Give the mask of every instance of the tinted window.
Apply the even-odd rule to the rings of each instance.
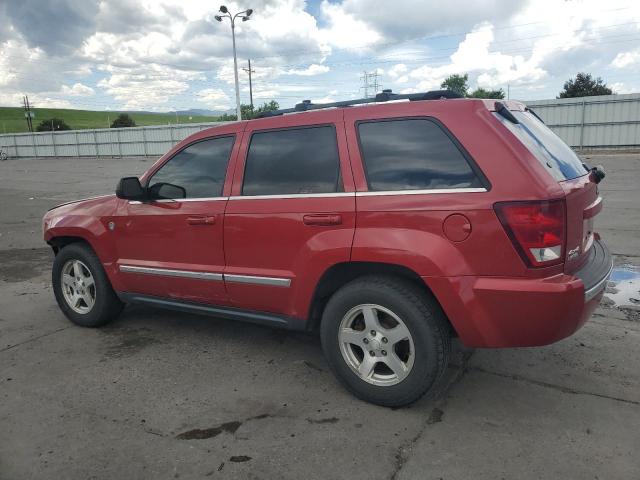
[[[167,183],[179,186],[186,190],[186,198],[203,198],[221,196],[229,158],[234,141],[234,137],[222,137],[198,142],[187,147],[170,159],[152,178],[149,183],[150,188],[160,183]]]
[[[561,181],[578,177],[588,173],[581,161],[569,146],[568,146],[540,120],[530,113],[519,111],[511,111],[520,123],[515,124],[496,113],[495,115],[503,124],[509,128],[546,169],[550,172],[555,179]]]
[[[370,191],[387,191],[456,188],[470,188],[483,186],[460,151],[438,124],[426,119],[407,119],[361,123],[358,128],[361,148]]]
[[[324,193],[337,191],[339,180],[339,161],[335,129],[329,126],[254,133],[252,137],[246,162],[242,195],[268,195]]]

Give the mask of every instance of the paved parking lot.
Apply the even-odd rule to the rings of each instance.
[[[608,174],[601,187],[606,206],[596,225],[616,257],[619,285],[611,285],[606,302],[577,335],[546,348],[469,351],[458,345],[452,365],[438,395],[402,409],[385,409],[358,401],[343,390],[328,371],[317,337],[233,322],[139,307],[128,307],[118,321],[100,330],[72,327],[59,310],[52,295],[49,274],[52,256],[41,240],[40,219],[47,208],[65,200],[112,192],[119,177],[144,171],[152,160],[130,159],[55,159],[0,161],[0,479],[172,478],[395,479],[494,479],[499,478],[640,479],[640,328],[637,274],[640,263],[640,154],[589,155],[588,162],[604,165]]]

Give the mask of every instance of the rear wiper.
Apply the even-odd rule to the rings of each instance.
[[[528,107],[527,108],[526,106],[525,111],[530,113],[538,119],[538,120],[544,124],[545,123],[542,119],[535,111]]]
[[[494,105],[495,107],[496,112],[504,118],[515,124],[519,124],[518,120],[504,104],[504,103],[496,101]]]

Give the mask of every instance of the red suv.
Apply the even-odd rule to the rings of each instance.
[[[398,95],[386,91],[373,99],[318,105],[306,101],[292,109],[273,112],[266,117],[206,129],[180,142],[140,177],[123,177],[115,194],[53,207],[44,217],[44,239],[54,249],[53,284],[58,306],[77,325],[96,327],[114,319],[126,303],[139,303],[298,330],[319,330],[327,361],[338,378],[357,396],[380,405],[397,406],[412,402],[431,389],[446,369],[453,335],[469,347],[509,347],[547,345],[574,333],[598,305],[612,267],[612,257],[594,229],[593,220],[603,207],[597,184],[605,174],[597,167],[590,169],[531,111],[518,102],[460,99],[448,91]]]

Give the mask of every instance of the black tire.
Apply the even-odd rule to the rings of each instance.
[[[451,331],[444,313],[435,299],[413,283],[400,278],[385,276],[367,276],[356,279],[339,289],[330,299],[323,313],[321,324],[321,340],[324,353],[332,371],[350,392],[359,398],[368,402],[387,407],[398,407],[407,405],[417,400],[431,390],[443,375],[448,364],[451,346]],[[374,385],[366,381],[354,372],[342,355],[338,336],[342,319],[352,308],[363,304],[376,304],[388,309],[398,316],[405,324],[413,339],[414,347],[414,357],[413,366],[405,378],[394,385]]]
[[[73,243],[66,246],[59,251],[54,260],[52,272],[52,282],[55,298],[61,310],[75,324],[85,327],[99,327],[117,318],[124,305],[119,299],[115,293],[100,261],[93,250],[85,243]],[[67,302],[63,293],[62,276],[63,267],[69,260],[79,260],[87,267],[93,277],[95,284],[95,302],[90,310],[86,313],[79,313],[73,310]]]

